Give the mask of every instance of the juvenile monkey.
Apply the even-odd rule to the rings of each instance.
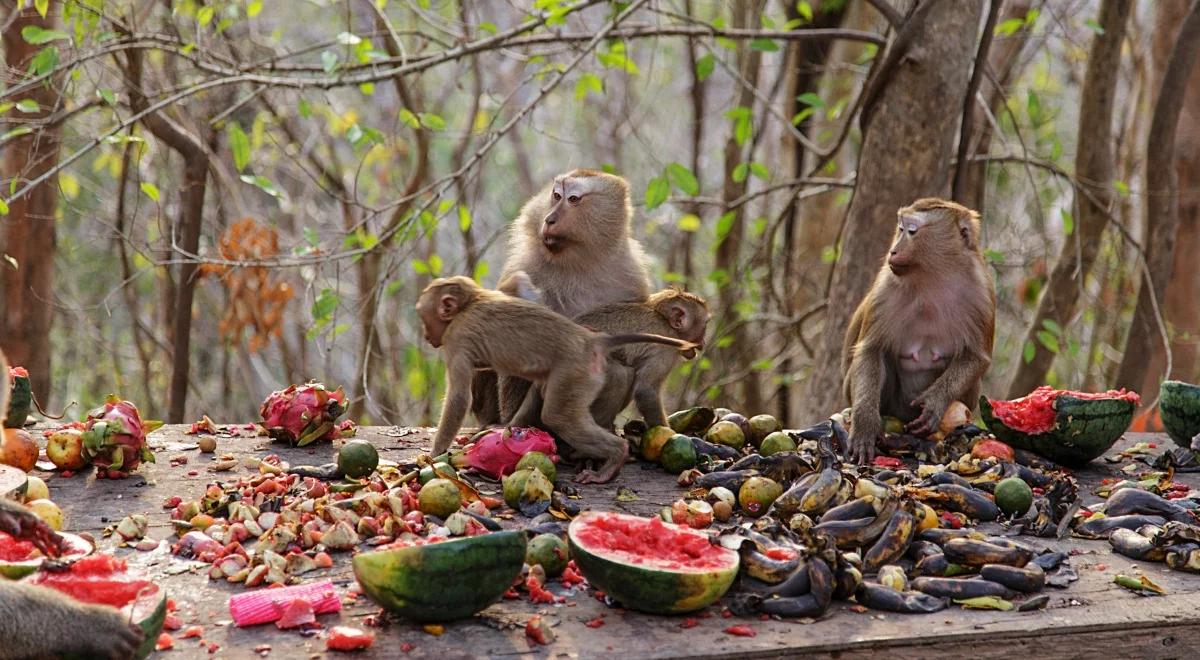
[[[694,357],[695,351],[686,351],[681,354],[679,350],[659,345],[645,343],[624,346],[614,350],[609,357],[606,369],[604,386],[591,406],[592,416],[601,427],[611,430],[615,418],[632,400],[648,425],[654,426],[666,424],[666,411],[662,401],[662,389],[667,378],[682,357],[688,359]],[[649,333],[674,337],[703,348],[709,313],[706,300],[675,286],[652,294],[645,303],[609,303],[576,317],[576,322],[587,328],[608,334]],[[528,395],[536,401],[521,410],[530,417],[513,419],[512,424],[516,426],[537,425],[541,405],[537,392],[531,391]],[[536,290],[526,287],[520,273],[516,273],[521,284],[522,296],[538,294]]]
[[[576,478],[583,483],[604,483],[616,476],[627,457],[627,443],[595,423],[588,410],[604,383],[604,369],[611,348],[642,341],[664,344],[683,351],[696,349],[691,342],[650,334],[607,335],[594,332],[537,303],[482,288],[469,278],[459,276],[434,280],[422,293],[416,305],[425,338],[434,348],[442,348],[447,371],[447,393],[432,451],[435,455],[444,452],[458,432],[471,401],[470,380],[476,369],[488,368],[503,376],[513,376],[534,382],[541,391],[545,404],[542,421],[583,459],[597,463],[595,469],[583,469]]]
[[[855,312],[845,336],[842,359],[845,394],[852,406],[852,426],[847,455],[862,464],[873,459],[876,439],[882,434],[881,414],[894,416],[906,422],[906,431],[923,436],[936,429],[948,405],[956,399],[972,406],[978,398],[980,380],[990,366],[994,335],[995,290],[979,245],[980,220],[978,213],[953,202],[925,197],[898,211],[899,222],[893,245],[871,288]]]
[[[0,578],[0,660],[23,658],[43,658],[75,655],[86,657],[122,659],[131,657],[143,638],[141,630],[129,622],[116,608],[81,603],[55,590]],[[31,542],[48,557],[58,557],[63,539],[30,511],[14,501],[0,496],[0,530],[22,540]],[[7,411],[11,386],[7,377],[9,366],[5,357],[0,351],[0,411]]]
[[[505,293],[518,295],[511,277],[515,271],[524,271],[539,290],[543,305],[570,318],[606,303],[645,300],[650,292],[649,272],[641,245],[629,235],[632,212],[628,183],[621,177],[590,169],[577,169],[558,176],[544,189],[526,202],[518,218],[510,225],[508,254],[498,288]],[[505,379],[498,392],[493,376],[482,373],[475,378],[472,389],[476,396],[473,411],[481,426],[510,420],[521,403],[528,388],[528,381]]]

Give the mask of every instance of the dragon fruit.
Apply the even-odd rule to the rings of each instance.
[[[293,385],[283,390],[276,391],[267,397],[259,410],[267,434],[275,440],[284,441],[297,446],[304,446],[317,440],[331,440],[335,438],[354,436],[356,428],[351,420],[336,421],[345,411],[345,396],[342,388],[329,392],[322,383],[311,382],[302,386]]]
[[[516,465],[525,454],[532,451],[537,451],[552,457],[557,449],[552,435],[539,429],[518,427],[489,430],[460,452],[451,453],[448,457],[451,465],[457,469],[471,468],[494,478],[500,478],[514,471]]]
[[[131,402],[123,400],[114,395],[109,395],[103,405],[90,411],[84,423],[85,428],[83,436],[85,454],[97,468],[97,476],[103,478],[118,479],[127,477],[143,461],[155,463],[155,459],[146,442],[146,435],[162,425],[159,421],[142,420],[136,406]]]
[[[0,415],[5,415],[3,422],[3,428],[20,428],[24,426],[32,405],[31,383],[28,372],[22,367],[10,367],[8,376],[11,383],[11,395],[7,411],[0,410]]]

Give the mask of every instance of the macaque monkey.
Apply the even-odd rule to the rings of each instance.
[[[512,376],[535,382],[545,401],[542,421],[583,460],[596,462],[595,468],[580,470],[576,480],[582,483],[604,483],[614,478],[627,458],[627,443],[595,423],[588,410],[604,384],[605,367],[610,350],[626,344],[642,342],[662,343],[681,351],[694,350],[696,345],[679,339],[650,334],[609,335],[593,332],[542,305],[482,288],[469,278],[459,276],[434,280],[420,295],[416,307],[421,320],[425,339],[435,348],[442,348],[447,371],[447,393],[432,451],[434,455],[445,452],[458,432],[471,401],[470,381],[476,369],[488,368],[503,376]]]
[[[115,608],[81,603],[55,590],[0,578],[0,660],[24,658],[42,658],[76,655],[81,657],[122,659],[131,657],[143,638],[143,633]],[[62,538],[28,509],[14,501],[0,495],[0,530],[18,539],[31,542],[47,557],[58,557],[62,547]],[[7,410],[11,386],[8,380],[9,364],[0,352],[0,413]]]
[[[517,220],[510,225],[508,254],[498,289],[511,295],[520,295],[511,279],[514,272],[523,270],[541,293],[540,298],[547,307],[570,318],[606,303],[645,301],[650,292],[649,272],[641,245],[630,236],[631,205],[628,184],[623,178],[595,170],[577,169],[556,177],[551,184],[526,202]],[[480,425],[510,421],[529,389],[528,381],[503,378],[498,389],[493,375],[481,373],[473,380],[472,389],[475,396],[473,411]]]
[[[613,351],[609,357],[606,369],[604,386],[591,406],[592,417],[602,428],[611,429],[617,415],[633,401],[646,423],[651,426],[665,425],[666,411],[662,401],[662,389],[667,378],[681,358],[692,359],[696,351],[686,351],[645,343],[624,346]],[[710,314],[705,299],[674,287],[653,293],[645,303],[609,303],[576,317],[575,321],[586,328],[609,334],[650,333],[678,338],[702,348]],[[536,400],[520,409],[526,417],[513,418],[512,424],[516,426],[538,425],[541,403],[536,391],[531,391],[528,396]],[[538,292],[524,281],[523,273],[517,272],[522,297],[536,296]]]
[[[946,409],[955,399],[973,407],[978,398],[980,380],[990,366],[994,335],[995,290],[979,245],[980,220],[977,212],[946,200],[925,197],[898,211],[899,223],[891,250],[873,285],[857,309],[845,335],[842,360],[845,396],[851,401],[852,425],[846,456],[864,464],[874,457],[876,439],[882,435],[881,413],[904,420],[907,432],[922,436],[936,430]]]

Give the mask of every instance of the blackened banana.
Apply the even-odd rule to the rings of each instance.
[[[819,522],[827,522],[837,520],[852,520],[864,518],[874,518],[876,514],[873,503],[873,498],[865,497],[849,501],[839,506],[830,509],[820,516]]]
[[[702,475],[695,480],[694,485],[698,487],[711,488],[722,486],[736,493],[744,482],[750,478],[759,474],[757,470],[749,469],[745,470],[730,470],[713,472]]]
[[[739,550],[741,561],[741,567],[745,574],[755,579],[771,584],[778,584],[784,581],[801,566],[802,560],[798,554],[790,559],[774,559],[758,551],[754,543],[743,543]]]
[[[880,584],[864,581],[856,595],[856,600],[861,604],[869,608],[900,613],[933,613],[946,608],[950,600],[915,591],[898,592]]]
[[[839,557],[839,567],[836,576],[836,585],[834,590],[833,597],[839,600],[844,600],[855,594],[862,583],[863,579],[861,571],[856,566],[843,561]]]
[[[1196,519],[1188,511],[1178,504],[1147,491],[1135,488],[1128,487],[1119,489],[1111,494],[1106,502],[1104,511],[1106,516],[1121,516],[1131,514],[1159,515],[1170,520],[1187,523],[1195,523]]]
[[[1045,584],[1045,573],[1037,564],[1029,563],[1021,568],[997,564],[984,565],[980,570],[980,575],[983,579],[1000,584],[1010,589],[1023,593],[1034,593],[1042,590]]]
[[[941,547],[929,541],[914,539],[906,550],[905,557],[917,562],[929,556],[942,554]]]
[[[911,589],[935,596],[944,598],[959,599],[993,596],[1010,600],[1016,593],[1004,585],[980,577],[962,578],[924,577],[914,578],[910,583]]]
[[[1001,564],[1020,567],[1025,565],[1032,559],[1033,554],[1029,549],[1022,547],[1008,547],[980,540],[964,538],[957,538],[946,542],[943,547],[944,553],[947,560],[953,563],[971,566],[980,566],[988,564]]]
[[[915,532],[916,518],[907,510],[902,509],[894,514],[890,522],[881,535],[863,557],[863,568],[865,573],[869,574],[875,572],[882,566],[890,563],[902,556],[907,549]]]
[[[955,484],[940,484],[932,488],[942,495],[941,502],[948,509],[962,513],[973,519],[984,521],[991,521],[999,518],[1000,512],[995,503],[984,494],[968,486],[966,487]]]
[[[1099,539],[1106,538],[1116,529],[1120,528],[1134,530],[1144,525],[1162,525],[1166,523],[1166,519],[1160,516],[1136,514],[1129,515],[1094,517],[1075,526],[1074,533],[1078,536],[1091,539]]]
[[[1057,569],[1062,563],[1068,559],[1068,555],[1061,552],[1043,552],[1032,559],[1029,563],[1037,566],[1047,572]]]
[[[931,542],[941,546],[951,539],[956,538],[972,538],[981,537],[981,535],[970,529],[931,528],[921,531],[918,535],[919,539]]]
[[[831,467],[822,470],[812,485],[799,500],[799,511],[811,515],[822,513],[837,494],[842,484],[842,476],[839,470]]]

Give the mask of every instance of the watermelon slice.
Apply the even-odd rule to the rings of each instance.
[[[1124,390],[1112,390],[1100,393],[1088,393],[1060,390],[1043,385],[1024,397],[1008,401],[994,400],[982,396],[980,400],[981,416],[988,429],[1001,440],[1013,447],[1032,451],[1069,467],[1080,467],[1109,450],[1128,428],[1140,399],[1137,393]]]
[[[0,577],[19,579],[36,571],[41,565],[44,559],[40,552],[30,542],[18,540],[8,534],[0,532]],[[69,559],[86,556],[93,551],[93,545],[81,537],[68,533],[61,533],[65,546],[62,558]]]
[[[586,512],[575,519],[567,529],[572,557],[588,581],[629,608],[656,614],[672,614],[698,610],[718,600],[729,589],[737,575],[740,561],[737,552],[710,543],[708,534],[664,522],[658,518],[646,518],[616,513]]]

